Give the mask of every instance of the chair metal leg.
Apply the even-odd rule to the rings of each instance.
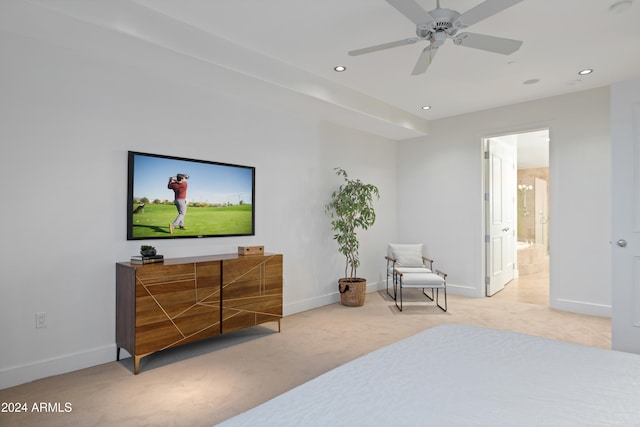
[[[395,275],[396,274],[392,275],[392,285],[394,292],[393,296],[389,291],[389,274],[387,274],[386,283],[386,292],[388,295],[389,296],[395,300],[396,298],[395,284],[393,283],[395,280]]]
[[[389,296],[395,300],[397,295],[395,283],[396,279],[396,276],[395,269],[392,273],[392,283],[394,292],[392,296],[390,292],[389,291],[389,261],[387,261],[387,268],[386,287],[386,291],[388,295]]]
[[[402,312],[403,310],[403,297],[402,274],[394,274],[393,285],[394,283],[394,295],[397,298],[394,298],[396,307]],[[428,300],[433,302],[435,300],[436,304],[439,308],[445,312],[447,311],[447,302],[446,285],[445,283],[444,292],[444,308],[439,302],[439,288],[435,288],[435,296],[434,293],[434,288],[430,288],[431,290],[431,296],[428,295],[425,290],[427,288],[421,288],[423,295],[427,297]],[[398,306],[397,297],[399,293],[400,303]]]
[[[399,290],[396,296],[399,294],[400,301],[400,305],[398,305],[397,296],[395,299],[394,297],[396,307],[398,308],[401,313],[403,310],[403,304],[402,285],[402,277],[400,277],[399,281],[399,285],[397,284],[393,285],[395,286],[399,286]]]
[[[442,310],[446,312],[447,310],[447,295],[446,288],[445,286],[444,291],[445,306],[443,309],[438,303],[438,305]]]
[[[444,290],[444,295],[445,303],[443,308],[439,303],[439,288],[436,288],[435,293],[435,301],[437,306],[442,310],[446,312],[447,310],[447,304],[446,287]],[[425,291],[425,287],[424,289],[423,287],[422,292],[430,301],[434,301],[434,290],[435,289],[431,288],[432,293],[430,297]]]
[[[399,282],[401,279],[395,271],[394,270],[393,277],[393,287],[394,293],[393,297],[394,301],[397,300],[399,284],[401,284]]]
[[[428,299],[433,302],[434,300],[434,290],[432,287],[431,290],[431,296],[430,296],[425,292],[425,288],[422,288],[422,292],[427,298]]]

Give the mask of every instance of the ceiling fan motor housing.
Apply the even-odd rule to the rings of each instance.
[[[422,38],[429,38],[438,34],[452,36],[457,32],[459,25],[456,25],[457,19],[460,15],[458,12],[447,9],[434,9],[428,13],[434,19],[431,22],[418,25],[416,29],[416,34]]]

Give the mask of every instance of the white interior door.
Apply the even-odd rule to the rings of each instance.
[[[485,155],[487,162],[486,186],[487,192],[485,196],[487,225],[486,226],[487,233],[485,238],[486,248],[486,295],[490,296],[503,289],[505,285],[514,278],[515,264],[515,243],[517,227],[515,223],[517,205],[516,200],[516,183],[517,179],[516,160],[516,147],[515,142],[491,138],[486,141],[487,154]]]
[[[612,153],[612,246],[612,347],[616,350],[640,353],[640,81],[612,85]]]

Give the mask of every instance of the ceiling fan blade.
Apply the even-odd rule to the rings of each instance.
[[[496,14],[524,0],[487,0],[482,3],[463,13],[456,20],[461,24],[462,24],[460,28],[465,28]]]
[[[350,51],[347,53],[351,56],[355,56],[369,53],[387,49],[406,45],[410,44],[414,44],[421,39],[415,37],[405,39],[373,46],[365,48]]]
[[[523,42],[522,41],[486,35],[474,33],[462,33],[455,36],[453,40],[454,44],[466,47],[483,50],[505,55],[508,55],[518,50],[521,46]]]
[[[438,47],[434,47],[433,45],[429,45],[424,49],[420,55],[416,64],[412,72],[412,75],[416,75],[424,73],[426,71],[433,60],[438,50]]]
[[[429,23],[433,21],[433,17],[425,10],[418,4],[413,0],[386,0],[388,3],[413,22],[417,25]]]

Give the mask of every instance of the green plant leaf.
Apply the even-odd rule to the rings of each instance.
[[[366,230],[374,224],[376,217],[373,202],[379,199],[379,189],[374,185],[364,183],[357,179],[353,180],[349,178],[346,171],[341,168],[335,168],[336,175],[343,177],[344,181],[336,190],[332,192],[330,201],[325,206],[325,211],[332,219],[331,224],[338,247],[339,252],[346,257],[345,278],[356,278],[356,269],[360,266],[359,253],[359,242],[356,234],[357,229]],[[350,266],[350,273],[346,272]]]

